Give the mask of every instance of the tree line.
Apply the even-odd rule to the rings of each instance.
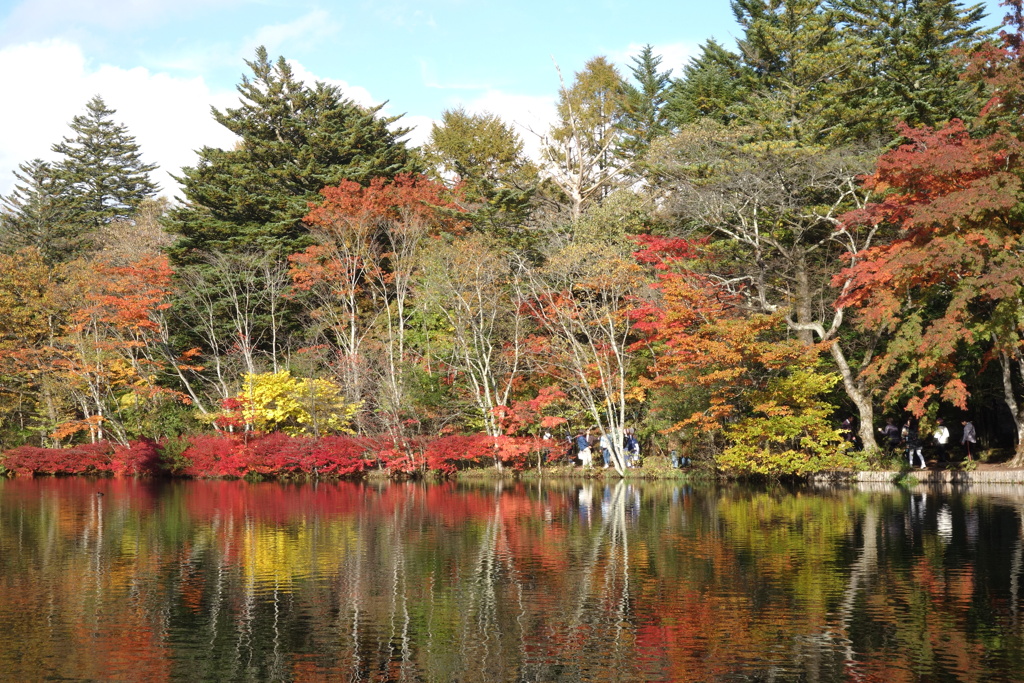
[[[55,446],[101,440],[159,439],[208,431],[386,435],[400,451],[412,436],[459,434],[563,436],[590,425],[616,436],[633,425],[652,447],[678,448],[728,471],[777,474],[856,466],[874,455],[878,418],[906,411],[927,425],[941,415],[976,413],[987,443],[1017,447],[1015,462],[1024,462],[1024,330],[1021,191],[1024,97],[1021,1],[1011,0],[1000,31],[983,29],[983,7],[946,0],[736,0],[731,4],[742,34],[731,47],[709,39],[678,75],[647,45],[623,74],[605,56],[592,58],[559,89],[556,122],[541,135],[539,158],[528,158],[520,135],[497,114],[447,110],[420,149],[406,146],[400,120],[346,99],[334,85],[299,82],[286,60],[258,49],[239,85],[239,106],[212,113],[238,140],[231,149],[201,148],[198,162],[177,174],[181,198],[160,200],[137,143],[97,96],[53,150],[61,160],[24,162],[0,218],[0,444]],[[837,423],[855,415],[864,452],[855,454]]]

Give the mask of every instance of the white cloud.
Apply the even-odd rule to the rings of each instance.
[[[237,96],[233,91],[213,92],[201,78],[181,78],[137,68],[127,70],[107,65],[92,68],[77,45],[61,40],[51,41],[10,46],[0,49],[0,91],[8,95],[7,106],[0,108],[0,129],[6,132],[0,142],[0,194],[9,193],[14,181],[11,171],[20,163],[36,157],[54,159],[49,147],[71,132],[67,125],[74,116],[84,112],[86,102],[94,95],[101,95],[109,108],[116,109],[115,120],[125,125],[140,145],[145,161],[159,164],[160,169],[152,176],[169,196],[175,194],[178,188],[169,175],[196,161],[194,150],[204,145],[231,146],[234,136],[214,121],[210,113],[211,104],[220,108],[237,104]]]
[[[432,127],[437,121],[429,116],[411,115],[405,115],[396,122],[395,126],[408,128],[412,129],[404,138],[408,146],[413,147],[423,146],[429,139]]]
[[[253,37],[248,40],[244,51],[247,58],[256,47],[263,45],[271,55],[280,52],[285,45],[293,41],[298,41],[306,47],[334,34],[340,29],[340,25],[332,20],[329,13],[323,10],[314,10],[292,21],[281,24],[268,25],[260,28]]]
[[[499,116],[507,123],[512,125],[520,135],[524,143],[525,152],[533,159],[540,159],[541,137],[546,134],[557,118],[556,96],[536,96],[512,94],[496,90],[489,90],[482,95],[463,104],[467,112],[475,114],[489,113]]]
[[[309,86],[313,86],[318,80],[339,88],[344,96],[365,107],[375,106],[380,101],[375,101],[367,88],[350,84],[344,80],[320,77],[312,73],[299,62],[295,60],[287,60],[295,78]]]

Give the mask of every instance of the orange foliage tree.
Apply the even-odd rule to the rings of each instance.
[[[868,372],[893,379],[888,400],[907,400],[907,408],[920,417],[930,412],[940,400],[966,409],[971,371],[959,362],[969,348],[981,346],[1001,367],[1004,399],[1016,423],[1018,447],[1014,463],[1024,466],[1024,411],[1019,400],[1024,374],[1024,320],[1021,303],[1024,293],[1024,221],[1020,202],[1024,181],[1024,24],[1020,1],[1012,0],[1007,23],[1016,30],[1002,32],[1002,45],[989,45],[972,57],[969,75],[989,88],[991,97],[978,119],[970,124],[955,120],[940,128],[901,129],[906,142],[880,158],[873,174],[864,180],[867,188],[885,197],[843,217],[850,225],[891,226],[899,230],[897,239],[859,254],[862,260],[835,278],[847,287],[838,305],[858,307],[860,328],[884,330],[892,335],[887,349],[874,360]]]
[[[70,283],[80,297],[68,315],[68,325],[57,343],[63,354],[57,364],[78,407],[80,419],[68,421],[54,433],[60,436],[69,436],[77,431],[88,430],[92,441],[108,438],[124,443],[130,434],[124,423],[124,411],[138,408],[145,402],[170,399],[191,402],[187,395],[165,387],[161,380],[166,372],[180,370],[179,362],[168,362],[166,346],[169,334],[164,313],[170,306],[172,271],[165,256],[146,254],[127,262],[75,262],[69,275]]]
[[[535,364],[583,408],[599,429],[611,437],[612,463],[621,475],[624,471],[623,434],[631,407],[644,399],[635,382],[641,360],[633,344],[637,340],[634,311],[647,291],[650,276],[641,265],[614,245],[590,243],[571,244],[552,255],[542,267],[536,267],[524,260],[520,261],[517,276],[518,299],[540,329],[534,351]]]
[[[0,254],[0,412],[6,421],[15,422],[23,431],[39,433],[41,445],[47,445],[49,432],[64,419],[69,408],[61,390],[62,383],[55,370],[55,364],[62,356],[54,341],[63,334],[68,302],[73,292],[64,283],[64,268],[48,266],[38,250],[26,249],[12,255]]]
[[[808,345],[800,340],[786,337],[783,317],[749,313],[741,307],[742,297],[728,292],[710,278],[686,267],[700,256],[700,246],[686,241],[643,237],[639,260],[651,264],[657,272],[657,298],[637,313],[637,329],[646,335],[642,343],[652,345],[655,359],[644,384],[653,389],[689,393],[690,415],[683,415],[665,431],[671,433],[689,429],[698,434],[723,434],[727,444],[716,460],[719,468],[733,473],[778,476],[852,467],[857,463],[844,456],[847,446],[830,420],[832,408],[821,397],[840,380],[837,374],[820,372],[821,345]]]

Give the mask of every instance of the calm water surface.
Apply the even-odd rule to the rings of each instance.
[[[1021,489],[954,491],[892,489],[819,491],[611,484],[420,485],[286,485],[237,482],[140,482],[106,479],[21,479],[0,481],[0,679],[19,681],[49,680],[652,681],[774,680],[781,681],[1024,680],[1021,600],[1024,493]]]

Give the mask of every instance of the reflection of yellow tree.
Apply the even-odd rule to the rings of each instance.
[[[1020,571],[1019,547],[974,565],[950,554],[951,544],[929,527],[935,509],[921,510],[921,494],[706,491],[690,495],[671,487],[635,488],[623,481],[583,496],[543,482],[533,491],[514,483],[483,492],[415,484],[384,488],[328,487],[326,497],[310,487],[174,486],[153,505],[131,503],[127,492],[143,488],[138,483],[50,481],[55,494],[32,500],[39,512],[31,516],[8,493],[40,486],[39,481],[0,482],[0,574],[4,583],[0,627],[16,645],[0,649],[0,670],[11,679],[37,679],[40,661],[55,678],[323,678],[491,681],[572,678],[600,680],[715,680],[743,674],[752,678],[894,680],[956,672],[1007,679],[1007,663],[1023,649],[1012,605],[1012,573]],[[996,524],[1020,523],[1005,501],[979,498],[968,503]],[[978,555],[1019,540],[994,533],[976,539]],[[959,533],[961,519],[954,504],[953,528]]]
[[[294,591],[296,582],[310,579],[315,576],[327,576],[336,573],[345,561],[347,554],[359,544],[356,532],[346,520],[338,520],[327,524],[315,523],[311,520],[299,520],[285,527],[260,521],[246,521],[241,541],[241,560],[246,576],[258,586],[288,592]]]

